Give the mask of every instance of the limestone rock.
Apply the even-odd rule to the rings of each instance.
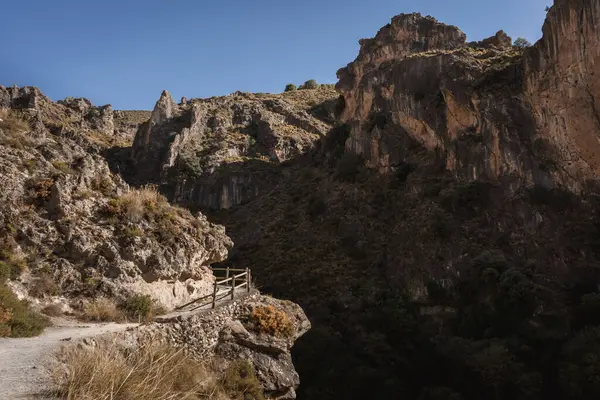
[[[330,116],[332,110],[327,101],[336,100],[337,96],[333,90],[325,88],[320,90],[310,90],[274,95],[253,94],[237,92],[227,96],[208,99],[189,99],[176,105],[165,90],[156,104],[150,121],[140,127],[136,135],[132,151],[134,170],[127,180],[134,182],[152,182],[160,185],[176,203],[215,209],[228,208],[250,200],[266,190],[276,178],[274,166],[306,151],[330,129],[332,123],[324,115]]]
[[[369,167],[388,173],[407,160],[417,145],[436,153],[448,169],[467,179],[495,179],[510,185],[537,184],[550,187],[558,183],[576,190],[581,189],[583,180],[597,176],[600,168],[600,127],[595,106],[600,90],[595,80],[594,58],[600,51],[600,2],[564,1],[558,2],[548,14],[543,37],[533,48],[524,51],[510,46],[510,38],[502,31],[481,42],[464,45],[464,35],[457,28],[441,24],[431,18],[414,14],[397,16],[372,39],[362,41],[360,53],[355,61],[338,72],[339,81],[336,87],[343,95],[346,104],[340,119],[349,124],[351,132],[346,144],[346,151],[363,155]]]
[[[469,43],[470,47],[506,49],[512,47],[512,38],[506,34],[503,30],[499,30],[495,35],[478,42],[473,42]]]
[[[212,224],[202,214],[194,215],[185,210],[172,207],[158,196],[149,206],[163,209],[152,217],[149,209],[130,208],[131,216],[119,217],[119,203],[132,189],[117,175],[111,173],[105,159],[95,152],[86,136],[92,128],[96,134],[111,135],[114,130],[111,106],[95,107],[86,99],[67,99],[59,103],[53,103],[35,88],[0,89],[3,105],[12,107],[9,118],[24,118],[29,120],[29,127],[23,120],[24,131],[0,129],[0,179],[4,182],[0,197],[0,226],[11,225],[11,231],[0,238],[12,252],[34,261],[28,262],[29,272],[20,278],[25,287],[34,285],[39,276],[51,271],[59,290],[67,297],[85,293],[91,296],[99,292],[123,299],[134,293],[150,294],[166,307],[171,308],[208,293],[212,288],[213,277],[209,265],[224,260],[233,244],[222,227]],[[133,192],[130,197],[138,196]]]
[[[310,329],[311,325],[303,310],[297,304],[257,294],[253,294],[245,298],[231,302],[216,309],[201,314],[180,316],[176,319],[161,323],[157,323],[129,332],[123,340],[133,346],[151,339],[165,341],[185,349],[200,360],[220,360],[219,364],[224,370],[229,363],[242,359],[249,361],[254,367],[257,376],[263,387],[268,398],[284,400],[296,398],[295,391],[300,383],[300,379],[293,365],[290,352],[295,341]],[[247,323],[252,310],[257,307],[272,307],[287,316],[292,325],[293,335],[283,337],[254,331]]]
[[[600,0],[557,0],[548,13],[543,28],[543,37],[525,55],[524,60],[525,80],[523,92],[531,106],[533,116],[540,135],[552,144],[560,164],[570,181],[596,178],[600,171],[600,121],[598,115],[598,103],[600,99],[600,83],[597,78],[600,71],[600,66],[595,61],[600,54]]]

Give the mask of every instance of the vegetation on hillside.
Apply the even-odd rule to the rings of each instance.
[[[182,349],[150,342],[133,352],[110,342],[102,341],[96,347],[68,348],[57,357],[65,363],[52,374],[58,388],[55,394],[61,398],[72,400],[79,399],[150,400],[185,399],[194,400],[212,399],[229,400],[264,400],[261,386],[255,375],[252,365],[243,360],[230,364],[223,372],[209,364],[200,362],[185,353]]]
[[[364,168],[362,162],[343,153],[344,130],[336,137],[334,131],[315,152],[288,168],[289,176],[275,190],[251,203],[219,216],[238,247],[231,263],[252,268],[264,291],[299,303],[310,317],[314,327],[294,345],[294,362],[303,380],[298,393],[300,399],[412,398],[417,399],[534,399],[555,398],[588,399],[600,396],[596,378],[600,325],[600,290],[600,203],[595,192],[579,197],[560,189],[526,188],[511,192],[494,182],[459,182],[417,144],[410,157],[389,176],[380,176]]]
[[[0,337],[29,337],[39,335],[49,324],[48,319],[42,315],[30,309],[29,304],[23,300],[19,300],[7,284],[7,280],[17,278],[26,267],[23,260],[15,256],[7,246],[3,245],[0,251]]]

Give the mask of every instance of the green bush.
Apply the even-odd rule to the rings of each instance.
[[[287,84],[285,88],[285,92],[288,92],[297,90],[297,86],[295,84],[289,83],[291,84]]]
[[[38,335],[49,325],[49,320],[44,316],[30,310],[28,303],[18,299],[9,287],[2,283],[0,286],[0,337],[30,337]]]
[[[135,294],[124,302],[122,307],[129,318],[141,321],[149,321],[155,316],[164,312],[163,308],[149,295]]]
[[[317,89],[319,88],[319,84],[313,79],[307,81],[302,85],[301,85],[299,89]]]
[[[530,47],[531,45],[531,43],[526,39],[522,37],[518,37],[514,42],[514,46],[519,48],[523,48]]]

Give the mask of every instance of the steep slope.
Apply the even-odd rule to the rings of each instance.
[[[151,189],[132,190],[118,176],[111,174],[105,160],[98,154],[116,137],[111,106],[95,107],[85,99],[69,99],[54,104],[34,87],[0,89],[0,107],[3,111],[0,133],[0,179],[4,182],[0,200],[2,260],[19,260],[24,270],[14,273],[20,277],[11,283],[20,294],[44,298],[48,301],[60,294],[70,297],[81,295],[92,296],[102,292],[122,299],[135,293],[150,294],[166,307],[173,307],[210,290],[212,275],[208,267],[212,262],[224,260],[232,243],[221,227],[209,223],[203,215],[192,215],[189,211],[169,205],[164,198]]]
[[[329,130],[338,106],[337,100],[338,96],[331,88],[325,87],[314,90],[300,90],[277,95],[244,93],[238,92],[228,96],[208,99],[193,99],[176,105],[169,93],[163,92],[152,113],[151,119],[139,128],[132,149],[133,164],[129,167],[133,173],[125,176],[128,181],[139,184],[151,182],[161,185],[162,189],[171,199],[179,204],[206,209],[228,208],[248,201],[265,192],[279,176],[276,168],[279,164],[312,148],[313,144]]]
[[[516,49],[502,32],[479,43],[467,43],[462,32],[417,14],[397,16],[371,40],[363,41],[358,59],[339,72],[338,88],[346,102],[340,118],[346,124],[335,129],[309,153],[281,166],[282,179],[269,193],[218,217],[236,243],[228,261],[255,269],[265,290],[300,303],[313,323],[313,329],[295,346],[295,363],[302,379],[299,399],[417,398],[422,399],[531,399],[554,398],[587,399],[600,395],[595,377],[600,337],[598,314],[600,274],[599,210],[594,157],[600,128],[595,122],[594,60],[600,49],[598,42],[600,1],[557,1],[548,14],[543,37],[532,49]]]

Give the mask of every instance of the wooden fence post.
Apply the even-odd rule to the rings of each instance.
[[[225,279],[228,279],[230,275],[230,267],[227,267],[226,271],[226,275]]]
[[[251,279],[250,276],[250,269],[248,268],[246,268],[246,281],[247,291],[249,294],[250,290]]]
[[[217,285],[218,281],[216,277],[215,278],[214,287],[213,291],[212,308],[214,309],[216,306],[216,300],[218,284]]]
[[[235,287],[236,281],[235,272],[232,278],[232,282],[231,297],[232,301],[234,299],[235,291]]]

